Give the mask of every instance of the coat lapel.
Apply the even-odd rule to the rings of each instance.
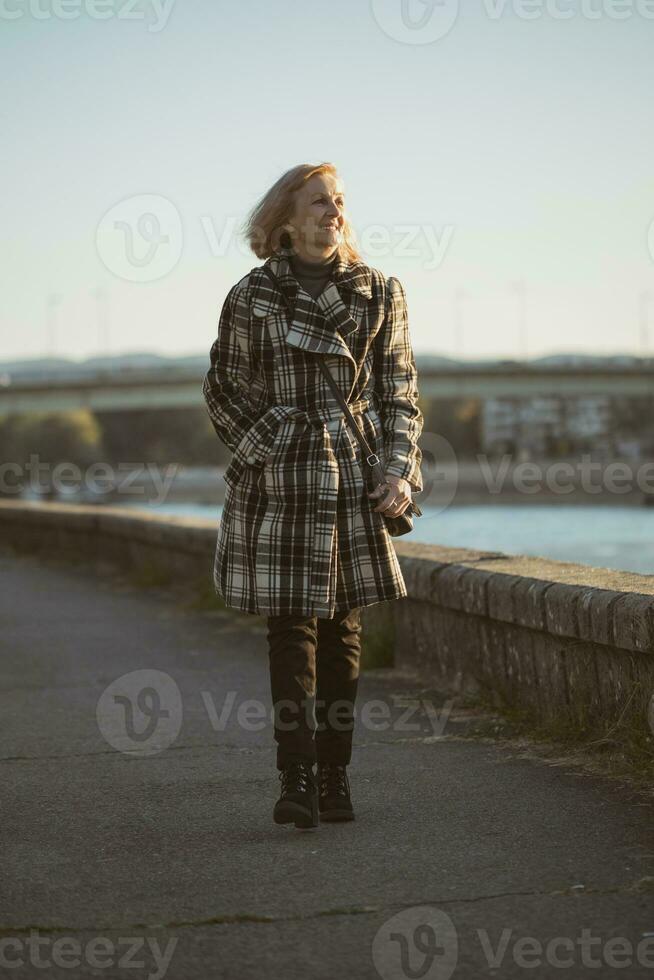
[[[350,350],[343,338],[358,328],[359,324],[351,315],[340,292],[354,291],[368,300],[372,298],[370,267],[361,262],[349,263],[339,256],[336,260],[331,280],[315,301],[303,288],[294,275],[289,260],[291,249],[282,247],[267,260],[272,272],[277,276],[283,289],[294,305],[294,316],[288,327],[285,338],[288,344],[311,353],[335,354],[347,357],[354,363]],[[266,291],[266,298],[258,296],[255,304],[263,312],[266,305],[273,313],[287,307],[281,297]]]

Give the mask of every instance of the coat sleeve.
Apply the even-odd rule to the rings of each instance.
[[[417,371],[410,338],[405,291],[400,281],[391,276],[387,280],[386,318],[374,340],[374,359],[373,364],[374,388],[379,404],[384,438],[385,472],[406,479],[416,493],[424,490],[420,467],[422,456],[418,442],[424,423],[424,417],[418,405]]]
[[[219,438],[233,453],[244,436],[257,421],[258,413],[256,408],[248,397],[248,384],[254,376],[255,369],[251,359],[251,349],[249,341],[249,310],[241,287],[237,284],[232,287],[225,300],[220,314],[217,337],[210,350],[210,367],[206,374],[203,385],[203,393],[211,422]]]

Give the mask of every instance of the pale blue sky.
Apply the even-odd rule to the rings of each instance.
[[[39,356],[47,351],[47,296],[62,297],[51,316],[55,354],[80,358],[106,351],[93,291],[102,288],[109,325],[109,353],[149,350],[170,354],[208,353],[224,298],[231,285],[260,261],[235,240],[221,248],[223,229],[240,220],[282,171],[300,162],[334,161],[343,174],[349,214],[363,246],[373,225],[386,228],[389,244],[378,252],[363,248],[366,261],[405,283],[415,352],[507,357],[520,355],[519,298],[510,284],[524,280],[528,355],[559,351],[640,352],[639,295],[650,289],[650,348],[654,348],[654,263],[648,247],[648,230],[654,216],[654,133],[652,112],[654,20],[628,1],[592,0],[595,20],[583,15],[581,0],[557,0],[573,16],[562,20],[544,6],[539,19],[525,19],[514,0],[497,16],[489,0],[465,0],[451,29],[432,43],[407,43],[381,29],[396,18],[402,0],[238,0],[175,0],[165,23],[142,1],[143,19],[127,19],[127,0],[110,3],[111,18],[97,20],[90,0],[67,0],[77,19],[56,18],[56,0],[3,0],[2,9],[21,13],[15,20],[0,15],[3,97],[1,346],[0,358]],[[125,234],[113,222],[154,209],[170,242],[160,245],[161,278],[132,282],[123,277]],[[461,290],[462,339],[455,336],[455,292]],[[143,279],[153,267],[135,263],[127,272]],[[136,198],[131,206],[100,221],[118,202]],[[148,243],[137,239],[132,248],[136,257],[147,254]],[[411,0],[411,16],[426,12],[422,0]],[[431,258],[437,242],[444,250],[439,261]],[[167,214],[179,215],[179,230]]]

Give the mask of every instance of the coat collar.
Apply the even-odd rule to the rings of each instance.
[[[371,268],[362,262],[348,262],[343,256],[338,255],[335,261],[331,276],[332,281],[340,289],[352,290],[359,293],[367,299],[372,299],[371,276]],[[282,246],[267,260],[272,270],[278,277],[282,283],[297,283],[290,264],[290,257],[293,253],[291,248]]]
[[[294,302],[294,315],[284,338],[289,345],[314,353],[345,355],[356,366],[351,353],[343,337],[357,329],[359,325],[351,314],[339,291],[353,291],[368,300],[372,298],[372,273],[370,267],[361,262],[348,262],[340,255],[336,258],[330,281],[315,301],[300,285],[292,270],[290,263],[291,248],[281,247],[266,260],[266,264],[277,277],[284,291]],[[262,276],[252,303],[255,314],[264,315],[287,309],[285,302],[266,277]]]

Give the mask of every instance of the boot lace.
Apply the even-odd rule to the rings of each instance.
[[[292,792],[305,793],[312,787],[313,782],[310,768],[307,763],[299,762],[292,762],[283,768],[279,774],[282,795]]]
[[[320,794],[324,796],[340,796],[347,797],[349,794],[349,784],[345,767],[343,766],[331,764],[322,764],[319,769],[320,781]]]

